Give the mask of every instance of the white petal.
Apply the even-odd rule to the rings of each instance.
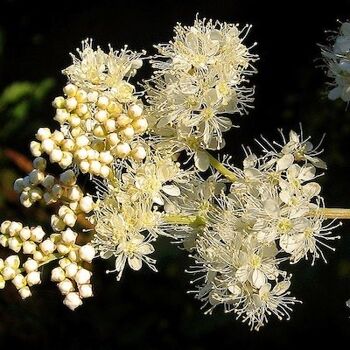
[[[280,211],[280,207],[276,199],[267,199],[264,203],[264,209],[268,215],[272,217],[276,217],[278,216]]]
[[[136,271],[140,270],[142,266],[142,260],[138,257],[134,255],[135,256],[129,257],[128,258],[128,263],[131,268]]]
[[[308,165],[303,167],[302,166],[299,177],[303,180],[306,181],[312,180],[315,176],[316,170],[314,166],[312,165]]]
[[[162,206],[164,205],[164,201],[160,194],[159,193],[155,193],[157,194],[154,194],[153,198],[153,202],[157,204]]]
[[[272,289],[273,294],[277,295],[281,295],[285,293],[289,288],[291,283],[289,282],[291,281],[284,281],[277,283],[273,290]]]
[[[308,198],[312,198],[320,193],[321,189],[321,187],[318,183],[314,182],[310,182],[303,186],[302,189],[303,194],[307,196]]]
[[[180,190],[177,186],[173,185],[164,185],[162,188],[163,191],[167,194],[171,196],[179,196],[180,194]]]
[[[255,269],[254,269],[251,276],[251,282],[255,288],[259,289],[266,283],[266,279],[265,275],[261,270]]]
[[[241,267],[237,270],[235,275],[237,279],[241,282],[246,282],[249,276],[249,266],[247,265]]]
[[[137,251],[142,255],[146,255],[150,254],[154,252],[154,248],[151,244],[147,243],[143,243],[145,244],[141,244],[138,248]]]
[[[194,158],[195,165],[198,169],[199,170],[204,172],[205,171],[208,169],[210,164],[209,159],[207,153],[202,151],[197,151],[199,152],[195,153]]]
[[[105,251],[100,253],[100,257],[103,259],[108,259],[113,255],[113,251]]]
[[[277,171],[281,171],[286,169],[290,167],[293,164],[294,160],[294,156],[291,154],[287,154],[285,155],[277,161],[276,169]]]

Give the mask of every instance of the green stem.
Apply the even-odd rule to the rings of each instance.
[[[201,226],[205,224],[205,220],[200,216],[192,215],[170,214],[167,214],[164,218],[167,223],[172,224],[187,225],[197,227]]]
[[[237,181],[237,177],[231,170],[227,169],[224,165],[208,152],[206,151],[207,154],[211,165],[224,176],[229,180],[232,182],[233,182]]]

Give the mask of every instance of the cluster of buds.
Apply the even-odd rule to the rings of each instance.
[[[4,221],[1,226],[0,242],[3,247],[7,247],[18,254],[22,250],[23,256],[30,255],[21,266],[21,260],[19,255],[12,255],[4,261],[0,258],[0,289],[4,288],[6,281],[11,280],[19,292],[22,298],[30,297],[31,293],[29,288],[41,282],[41,277],[38,268],[43,265],[59,258],[59,266],[53,269],[51,275],[53,281],[58,283],[59,290],[66,296],[64,304],[73,309],[82,304],[81,299],[92,296],[92,287],[90,283],[91,272],[83,267],[83,263],[91,263],[95,255],[95,250],[89,243],[82,246],[77,245],[76,241],[78,234],[69,228],[59,233],[55,233],[45,238],[46,234],[40,226],[31,228],[23,226],[20,222],[10,221]],[[77,287],[78,293],[74,292]]]
[[[148,123],[143,114],[143,105],[139,100],[126,105],[121,103],[117,100],[95,91],[89,92],[79,88],[70,82],[64,89],[65,97],[61,96],[55,98],[53,104],[56,109],[56,115],[54,119],[60,123],[61,130],[52,132],[47,128],[40,128],[36,135],[37,141],[31,142],[31,149],[34,156],[39,156],[43,153],[49,155],[51,163],[57,163],[63,168],[67,168],[73,163],[78,166],[81,172],[106,178],[110,175],[113,161],[117,159],[123,159],[129,157],[137,161],[143,160],[146,156],[146,150],[138,139],[148,128]]]
[[[18,178],[14,184],[14,190],[20,194],[20,200],[22,205],[26,207],[31,207],[34,203],[43,199],[46,204],[56,203],[59,199],[69,203],[71,208],[84,207],[83,211],[87,211],[84,204],[90,199],[86,199],[80,187],[76,184],[77,178],[73,170],[69,169],[61,173],[58,180],[53,175],[45,174],[46,164],[46,160],[41,157],[34,158],[33,165],[34,169],[26,176],[23,178]]]
[[[11,280],[13,284],[16,288],[23,300],[32,295],[29,287],[42,283],[41,282],[40,272],[37,270],[39,266],[37,262],[33,259],[29,259],[23,264],[23,268],[20,268],[20,258],[16,255],[11,255],[4,260],[0,258],[0,289],[3,289],[5,286],[5,282]],[[24,276],[23,272],[27,273]]]
[[[82,304],[82,299],[93,296],[92,287],[90,280],[92,273],[83,267],[83,263],[91,263],[95,255],[95,249],[89,244],[77,246],[76,241],[78,234],[70,229],[67,229],[60,234],[62,235],[53,235],[56,239],[57,251],[63,256],[59,261],[59,266],[55,268],[51,271],[51,281],[56,282],[61,293],[65,296],[64,303],[66,306],[73,310]]]

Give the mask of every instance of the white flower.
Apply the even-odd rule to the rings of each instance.
[[[126,46],[120,51],[116,51],[110,46],[107,54],[98,46],[96,50],[92,48],[92,40],[86,39],[82,44],[82,50],[77,49],[78,57],[72,54],[73,64],[63,71],[69,78],[73,82],[79,87],[94,91],[102,91],[114,89],[118,90],[119,95],[123,87],[123,78],[135,74],[135,69],[142,67],[142,60],[140,59],[144,52],[139,53],[128,50]]]
[[[155,134],[162,135],[172,133],[177,143],[182,143],[187,147],[193,150],[194,144],[189,140],[196,139],[195,153],[199,147],[206,149],[221,149],[224,145],[223,132],[228,131],[233,125],[232,120],[223,114],[244,114],[251,105],[254,89],[243,85],[247,81],[245,76],[255,73],[252,63],[257,59],[242,42],[251,26],[247,26],[240,30],[235,25],[196,19],[195,23],[190,27],[178,25],[175,29],[175,36],[169,44],[161,44],[156,46],[159,52],[158,58],[152,61],[155,71],[155,75],[152,81],[146,84],[146,88],[150,105],[148,113]]]
[[[333,81],[330,83],[332,87],[328,94],[328,98],[331,100],[335,100],[339,98],[346,102],[350,102],[350,60],[349,56],[350,48],[350,30],[349,32],[350,22],[343,22],[337,35],[331,35],[328,39],[330,42],[329,46],[321,45],[321,52],[326,66],[327,74]]]
[[[154,252],[154,247],[150,244],[151,240],[145,240],[145,237],[141,235],[137,236],[136,235],[130,239],[120,243],[117,248],[116,252],[115,271],[118,272],[117,279],[120,280],[124,268],[127,261],[130,268],[136,271],[140,270],[142,266],[142,262],[145,262],[153,271],[157,271],[154,265],[155,260],[147,256]]]

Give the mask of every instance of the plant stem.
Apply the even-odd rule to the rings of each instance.
[[[191,215],[171,214],[168,214],[164,216],[166,222],[170,224],[172,224],[187,225],[196,227],[201,226],[206,222],[204,220],[201,216]]]
[[[336,208],[319,208],[317,209],[309,212],[308,215],[309,217],[315,216],[321,214],[323,217],[331,219],[350,219],[350,209]]]
[[[204,225],[206,221],[202,216],[198,215],[190,215],[172,214],[168,214],[163,217],[167,223],[172,224],[185,225],[197,227]],[[320,215],[328,219],[350,219],[350,209],[336,208],[318,208],[320,209],[313,210],[306,214],[306,216],[311,217],[318,216]]]
[[[231,170],[227,169],[224,165],[208,152],[206,151],[207,154],[211,165],[230,181],[233,182],[237,181],[237,177]]]

